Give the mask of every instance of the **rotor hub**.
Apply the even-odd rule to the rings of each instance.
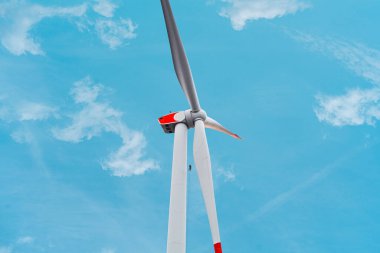
[[[185,111],[184,112],[185,116],[186,124],[188,127],[189,128],[194,128],[195,122],[195,121],[200,120],[205,121],[207,117],[207,115],[205,111],[203,110],[202,109],[196,112],[194,112],[189,109]]]

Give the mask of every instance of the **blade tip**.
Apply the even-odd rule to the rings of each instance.
[[[220,241],[219,243],[215,243],[214,246],[215,253],[222,253],[222,247]]]
[[[233,134],[232,137],[236,138],[234,139],[242,140],[242,139],[239,135],[235,134]]]

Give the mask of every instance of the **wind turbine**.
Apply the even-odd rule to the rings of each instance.
[[[191,108],[187,110],[168,114],[159,118],[159,122],[165,133],[174,133],[174,143],[169,213],[167,248],[167,253],[185,253],[186,249],[186,223],[187,179],[187,134],[189,128],[195,128],[193,151],[194,159],[205,204],[210,225],[212,237],[215,253],[222,253],[215,201],[209,150],[205,131],[205,127],[213,129],[227,134],[235,138],[240,139],[240,137],[228,130],[212,118],[208,117],[205,111],[201,109],[189,64],[175,23],[169,0],[161,0],[171,51],[173,63],[178,80],[186,96]]]

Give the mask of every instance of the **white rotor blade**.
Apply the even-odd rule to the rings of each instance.
[[[220,123],[213,119],[209,117],[207,117],[204,123],[206,128],[208,128],[224,133],[229,135],[236,139],[240,139],[242,138],[238,135],[230,131],[221,125]]]
[[[188,128],[184,123],[176,124],[174,136],[174,144],[172,168],[171,191],[170,196],[169,219],[168,231],[167,248],[167,253],[185,253],[186,249],[186,202],[187,180],[187,136]]]
[[[207,141],[205,130],[204,122],[201,120],[197,120],[195,123],[194,146],[194,159],[197,170],[201,188],[209,220],[214,247],[216,253],[222,253],[218,223],[214,193],[213,182],[212,177],[210,156]]]

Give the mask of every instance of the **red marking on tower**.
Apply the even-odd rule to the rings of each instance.
[[[222,249],[220,241],[219,243],[214,244],[215,253],[222,253]]]

